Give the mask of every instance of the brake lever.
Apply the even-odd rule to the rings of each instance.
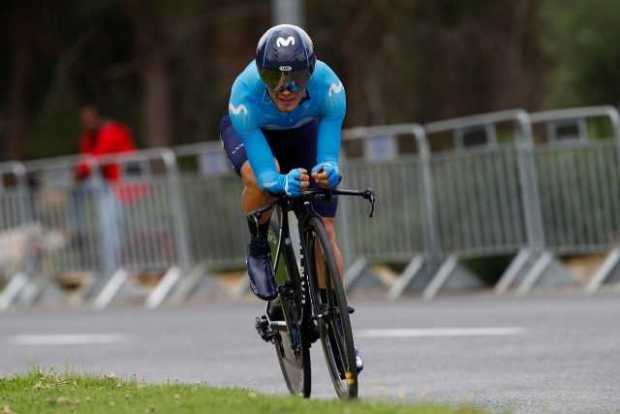
[[[371,205],[371,209],[369,214],[369,218],[371,218],[374,216],[375,206],[375,201],[376,201],[374,193],[372,190],[367,190],[363,192],[363,197],[369,201]]]

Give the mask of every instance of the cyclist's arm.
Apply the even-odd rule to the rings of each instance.
[[[330,68],[325,79],[324,95],[322,98],[322,116],[319,124],[318,133],[317,164],[324,162],[333,162],[337,164],[339,159],[341,142],[341,131],[343,122],[346,112],[346,93],[343,84]]]
[[[278,173],[272,152],[263,133],[259,127],[259,113],[255,105],[248,99],[242,82],[236,81],[233,85],[229,106],[229,114],[233,127],[240,137],[244,145],[248,159],[257,179],[257,184],[261,190],[276,193],[282,192],[283,188],[283,176]]]

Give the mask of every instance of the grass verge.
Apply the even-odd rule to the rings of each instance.
[[[454,408],[442,406],[420,405],[414,406],[362,401],[350,402],[311,400],[287,396],[271,396],[258,394],[250,390],[225,388],[215,388],[204,385],[178,384],[151,385],[129,380],[123,380],[113,377],[94,378],[70,374],[64,375],[33,371],[29,374],[0,380],[0,414],[55,413],[194,413],[251,414],[255,413],[350,414],[362,413],[383,414],[446,414],[450,413],[467,414],[480,414],[484,411],[470,407],[462,407]]]

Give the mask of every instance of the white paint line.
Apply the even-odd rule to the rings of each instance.
[[[522,334],[525,330],[519,327],[481,327],[477,328],[440,328],[418,329],[380,329],[358,330],[354,332],[355,337],[362,338],[416,338],[439,337],[460,337],[483,336],[508,336]]]
[[[9,342],[16,345],[37,346],[55,346],[78,345],[101,344],[109,344],[123,342],[127,340],[126,336],[119,334],[34,334],[26,334],[24,335],[17,335],[10,337]]]

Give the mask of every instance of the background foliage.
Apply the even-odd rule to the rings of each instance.
[[[246,0],[228,1],[102,0],[96,2],[8,0],[0,7],[0,44],[7,53],[0,54],[0,159],[19,159],[57,155],[76,151],[79,128],[76,110],[81,102],[96,101],[108,116],[127,121],[134,130],[141,146],[167,145],[216,139],[218,119],[225,109],[231,82],[251,59],[259,35],[271,25],[270,1]],[[544,107],[590,104],[617,104],[620,91],[620,4],[615,0],[522,0],[518,2],[510,0],[388,0],[341,0],[336,4],[328,0],[305,0],[306,27],[314,39],[318,55],[335,69],[348,87],[349,106],[347,126],[410,121],[421,122],[519,106],[533,111]]]

